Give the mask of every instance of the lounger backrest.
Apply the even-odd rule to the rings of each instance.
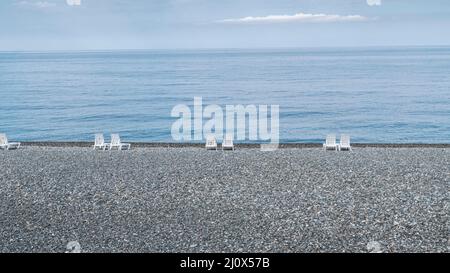
[[[114,145],[120,145],[121,143],[120,136],[117,134],[112,134],[111,137],[111,144]]]
[[[0,145],[6,145],[8,144],[8,140],[7,139],[6,134],[0,134]]]
[[[350,145],[350,136],[348,135],[341,135],[341,137],[340,142],[341,146],[345,147],[349,147]]]
[[[96,134],[95,137],[95,145],[103,145],[104,143],[104,138],[103,134]]]
[[[209,146],[215,146],[217,145],[216,138],[213,136],[209,135],[208,137],[207,135],[206,141],[206,145]]]
[[[336,145],[336,135],[327,135],[326,141],[326,145],[333,146],[331,145]]]
[[[233,146],[233,135],[229,134],[225,135],[225,137],[223,143],[224,146]]]

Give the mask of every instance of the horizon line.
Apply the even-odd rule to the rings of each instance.
[[[203,51],[226,50],[289,50],[298,49],[302,50],[321,49],[344,49],[367,48],[379,49],[384,48],[425,48],[450,47],[450,44],[418,45],[404,44],[406,45],[372,45],[350,46],[343,45],[341,46],[282,46],[276,47],[274,46],[260,47],[201,47],[196,48],[192,47],[180,48],[139,48],[105,49],[52,49],[45,50],[41,49],[29,49],[7,50],[0,50],[0,53],[41,53],[64,52],[103,52],[126,51],[196,51]]]

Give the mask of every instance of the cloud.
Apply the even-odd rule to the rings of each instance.
[[[313,23],[320,23],[343,22],[353,22],[368,21],[369,18],[359,15],[348,15],[344,16],[340,15],[314,14],[297,13],[293,15],[272,15],[260,17],[253,17],[251,16],[242,18],[232,19],[228,19],[217,21],[220,23],[286,23],[290,22]]]
[[[67,4],[71,6],[80,6],[81,4],[81,0],[66,0]]]
[[[22,6],[26,6],[38,8],[45,9],[43,8],[48,8],[56,6],[56,4],[54,3],[49,2],[45,1],[20,1],[18,4]]]
[[[22,0],[20,1],[16,1],[15,4],[18,5],[25,7],[30,7],[44,9],[58,6],[65,1],[57,0],[61,2],[57,2],[53,0],[49,1],[44,1]],[[82,2],[82,0],[65,0],[66,4],[70,6],[81,6]]]
[[[370,6],[380,6],[382,4],[382,0],[367,0],[367,4]]]

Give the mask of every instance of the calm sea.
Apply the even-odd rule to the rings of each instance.
[[[355,142],[390,143],[450,143],[450,47],[413,48],[413,47],[397,48],[296,49],[282,50],[129,51],[93,52],[0,52],[0,131],[8,134],[11,139],[22,141],[54,140],[59,141],[92,140],[95,132],[118,132],[127,141],[172,141],[170,130],[175,119],[170,117],[171,108],[180,103],[192,105],[194,96],[202,96],[205,104],[276,104],[280,106],[280,137],[282,142],[321,142],[328,133],[349,133]]]

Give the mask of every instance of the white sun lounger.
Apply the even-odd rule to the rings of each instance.
[[[99,149],[106,150],[109,144],[105,143],[104,136],[103,134],[99,133],[100,134],[95,134],[95,137],[94,150]]]
[[[6,134],[0,134],[0,149],[7,149],[5,150],[18,149],[20,147],[21,143],[14,143],[8,142],[8,140]]]
[[[222,144],[222,150],[235,150],[233,139],[233,135],[229,134],[226,134]]]
[[[348,135],[342,134],[340,140],[339,150],[345,150],[352,151],[351,145],[350,142],[350,136]]]
[[[127,150],[131,149],[131,144],[127,143],[123,143],[121,142],[119,134],[111,134],[111,142],[109,146],[110,151],[111,150],[115,148],[116,148],[119,150],[123,150],[124,148]]]
[[[327,135],[326,139],[326,143],[323,144],[324,151],[325,150],[334,150],[338,151],[339,150],[339,146],[336,142],[336,135],[332,134],[333,135]]]
[[[214,136],[210,135],[206,137],[206,144],[205,146],[207,150],[217,150],[218,145],[217,144],[216,138]]]

